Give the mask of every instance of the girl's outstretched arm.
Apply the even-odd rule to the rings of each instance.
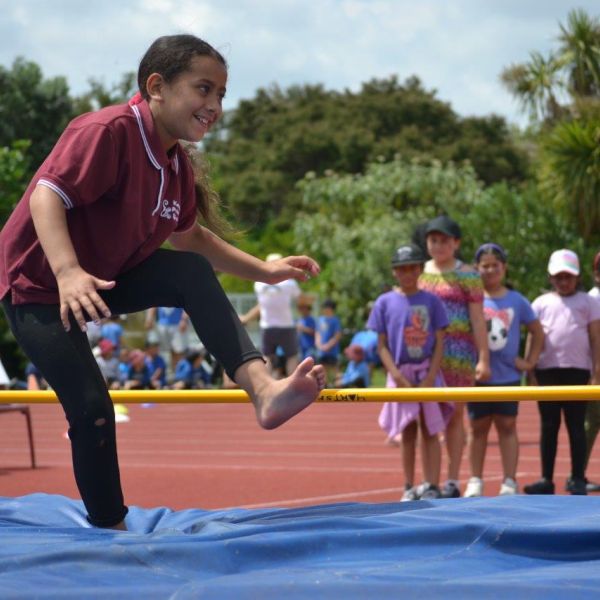
[[[205,256],[216,270],[231,274],[246,279],[273,284],[291,278],[304,281],[319,273],[320,269],[316,261],[306,256],[291,256],[267,262],[259,259],[235,247],[223,240],[206,228],[198,224],[185,232],[172,234],[169,240],[176,249],[181,250],[196,252]]]
[[[110,316],[110,310],[98,294],[96,289],[109,289],[115,286],[115,282],[102,280],[88,273],[82,269],[77,258],[68,229],[64,205],[59,195],[46,186],[38,185],[33,192],[30,199],[30,209],[35,229],[52,271],[56,278],[60,300],[60,317],[66,331],[70,330],[69,313],[71,310],[82,331],[86,330],[86,319],[83,310],[97,323],[101,316]]]

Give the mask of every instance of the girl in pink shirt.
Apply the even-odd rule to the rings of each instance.
[[[531,305],[544,330],[545,342],[530,383],[534,385],[583,385],[600,383],[600,304],[586,293],[578,290],[580,269],[577,254],[570,250],[560,249],[551,255],[548,267],[549,278],[554,290],[535,299]],[[553,479],[558,439],[562,412],[566,422],[571,452],[571,474],[566,483],[566,490],[575,495],[586,495],[585,469],[587,448],[584,424],[587,403],[583,401],[540,401],[538,405],[541,419],[541,432],[540,445],[542,473],[541,479],[523,488],[526,494],[554,494],[555,488]]]

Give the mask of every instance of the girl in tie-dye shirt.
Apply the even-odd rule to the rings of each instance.
[[[438,296],[444,303],[450,324],[446,331],[441,369],[446,385],[450,387],[472,387],[476,380],[484,381],[491,376],[486,326],[483,311],[483,287],[479,274],[472,268],[464,264],[456,258],[461,239],[461,232],[458,223],[444,215],[433,219],[425,227],[427,249],[432,259],[426,263],[424,272],[419,281],[419,287]],[[460,493],[458,480],[465,438],[463,420],[464,404],[459,402],[446,431],[446,439],[449,458],[448,478],[442,490],[442,497],[459,497]]]

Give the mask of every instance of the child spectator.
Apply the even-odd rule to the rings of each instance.
[[[144,352],[139,349],[132,349],[129,354],[129,367],[128,369],[127,378],[123,387],[127,390],[140,389],[148,389],[151,387],[150,370],[146,362],[146,357]]]
[[[325,367],[326,371],[327,380],[330,385],[335,382],[338,375],[338,368],[340,349],[340,342],[342,335],[342,329],[340,319],[335,315],[336,305],[335,301],[326,298],[321,307],[321,314],[317,321],[317,328],[315,336],[315,343],[317,351],[317,361]]]
[[[478,273],[456,257],[461,243],[461,231],[459,225],[445,214],[429,221],[425,228],[427,249],[431,259],[427,262],[419,283],[420,288],[438,296],[444,304],[450,324],[444,338],[444,350],[441,368],[446,385],[453,387],[469,387],[474,385],[476,379],[481,382],[489,379],[490,372],[486,325],[483,313],[483,287]],[[464,407],[462,403],[457,403],[445,435],[449,460],[448,469],[448,478],[442,489],[442,496],[448,498],[460,496],[459,479],[460,467],[465,440],[463,420]]]
[[[426,257],[416,245],[398,247],[392,258],[393,273],[399,287],[378,297],[366,325],[378,333],[380,358],[387,373],[387,387],[439,387],[444,385],[440,370],[443,347],[444,330],[449,325],[443,303],[433,294],[418,289],[418,282]],[[453,412],[452,403],[404,403],[385,403],[379,416],[379,425],[392,437],[402,433],[402,457],[405,479],[405,490],[402,501],[441,497],[439,484],[441,452],[438,435],[446,426]],[[419,427],[421,431],[424,484],[415,487],[415,460],[417,435]]]
[[[489,381],[477,385],[508,386],[520,386],[522,373],[534,369],[545,340],[543,330],[528,301],[519,293],[507,287],[504,282],[507,271],[507,254],[499,244],[485,243],[476,251],[475,262],[484,285],[484,315],[486,320],[490,353],[491,377]],[[483,470],[489,432],[493,422],[497,432],[504,476],[499,495],[509,495],[518,493],[516,478],[519,447],[516,426],[516,419],[518,412],[518,402],[471,402],[467,404],[471,430],[470,459],[471,475],[465,491],[464,497],[477,497],[483,495]],[[526,326],[532,339],[525,359],[519,356],[521,326]]]
[[[149,335],[146,342],[146,360],[150,374],[150,386],[154,389],[161,389],[167,386],[167,365],[164,359],[160,354],[160,344],[157,338],[153,335]]]
[[[297,308],[300,315],[297,321],[297,327],[300,352],[300,356],[302,360],[308,356],[315,357],[316,353],[315,341],[316,321],[312,314],[312,303],[311,299],[301,294],[297,303]]]
[[[38,368],[31,362],[28,362],[25,371],[26,380],[26,384],[25,389],[30,390],[48,390],[48,385]]]
[[[115,345],[110,339],[101,339],[98,344],[97,348],[99,353],[96,357],[96,361],[107,384],[110,389],[117,389],[120,387],[119,376],[119,360],[115,355]]]
[[[189,318],[183,308],[177,307],[157,307],[146,310],[146,329],[150,330],[157,336],[161,353],[164,359],[169,362],[169,368],[174,369],[176,364],[183,358],[189,347]]]
[[[350,344],[357,344],[361,346],[364,352],[365,359],[369,367],[370,374],[372,374],[374,369],[379,366],[381,366],[381,363],[377,349],[378,341],[377,333],[369,329],[365,329],[355,333],[352,338]],[[370,303],[369,314],[372,307],[372,303]]]
[[[566,248],[552,252],[548,266],[548,272],[553,290],[535,299],[532,306],[542,325],[546,337],[544,347],[531,380],[533,385],[585,385],[589,383],[600,384],[600,304],[587,294],[578,290],[580,270],[579,260],[576,253]],[[526,494],[552,494],[556,491],[553,477],[562,412],[567,428],[571,453],[571,474],[566,483],[566,490],[574,495],[587,495],[585,475],[586,451],[585,423],[586,401],[539,401],[538,406],[541,419],[541,436],[540,443],[542,479],[524,487]]]
[[[299,348],[298,335],[293,315],[293,304],[300,295],[300,287],[295,279],[289,279],[273,284],[269,284],[262,282],[255,282],[254,289],[258,303],[239,319],[244,325],[258,317],[261,334],[262,352],[268,358],[274,377],[280,378],[278,364],[282,356],[284,361],[284,374],[290,374],[297,367]],[[278,253],[271,253],[266,256],[266,262],[281,260],[282,255]]]
[[[370,375],[369,366],[366,360],[363,348],[357,344],[351,344],[345,349],[344,353],[348,361],[345,371],[336,381],[336,387],[355,388],[365,388],[370,386]]]
[[[196,349],[188,351],[187,356],[179,361],[176,367],[172,389],[201,389],[206,387],[210,382],[210,375],[203,366],[205,355],[203,350]]]
[[[119,382],[122,388],[127,380],[129,372],[129,361],[130,349],[122,346],[118,354],[119,365],[118,363]]]
[[[119,352],[121,346],[121,342],[124,331],[122,326],[120,323],[120,315],[112,315],[103,321],[101,328],[101,338],[109,340],[113,343],[115,352]]]

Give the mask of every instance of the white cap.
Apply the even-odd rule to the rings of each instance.
[[[560,249],[552,253],[548,265],[548,273],[552,276],[565,272],[577,276],[580,274],[580,266],[578,257],[576,253],[567,249]]]

